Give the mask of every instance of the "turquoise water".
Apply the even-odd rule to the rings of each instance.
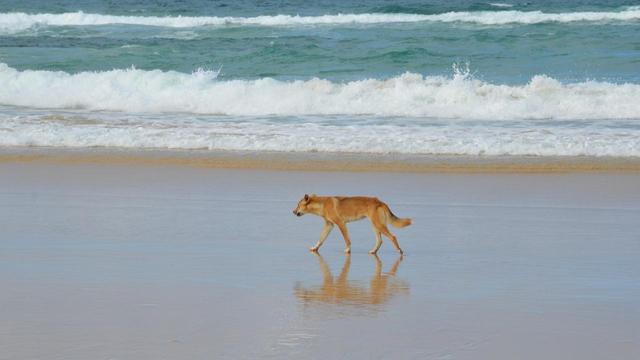
[[[290,26],[210,26],[174,28],[111,24],[95,26],[32,26],[0,38],[0,60],[17,69],[60,70],[70,72],[107,70],[132,67],[149,70],[157,69],[190,72],[199,68],[222,69],[221,75],[226,79],[251,79],[265,77],[284,79],[306,79],[315,76],[335,80],[389,77],[408,71],[429,75],[450,75],[453,62],[468,62],[478,78],[505,83],[525,83],[538,74],[545,74],[564,81],[603,80],[615,82],[640,81],[640,25],[638,16],[633,21],[516,23],[493,26],[469,22],[432,22]],[[522,3],[514,2],[512,7],[499,7],[484,3],[464,1],[421,4],[414,2],[396,2],[394,6],[385,1],[326,1],[313,6],[307,2],[271,2],[261,5],[246,1],[228,3],[196,1],[170,3],[161,7],[152,2],[141,2],[130,6],[89,2],[14,2],[0,4],[0,12],[51,13],[77,12],[147,17],[187,16],[248,17],[279,14],[313,16],[332,14],[367,14],[376,13],[439,14],[449,12],[489,12],[488,18],[499,19],[513,17],[506,11],[558,13],[570,14],[580,11],[623,12],[631,2],[593,2],[577,1]]]
[[[640,156],[640,7],[629,1],[596,1],[478,2],[468,1],[392,2],[382,1],[258,2],[184,1],[119,3],[100,1],[5,1],[0,4],[0,78],[0,117],[5,123],[0,133],[0,146],[100,146],[297,151],[337,151],[423,153]],[[313,143],[294,141],[303,133],[314,133]],[[116,127],[119,135],[111,138],[108,130]],[[158,124],[176,131],[158,132]]]

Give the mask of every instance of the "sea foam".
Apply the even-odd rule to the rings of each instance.
[[[306,117],[288,118],[213,118],[183,115],[144,116],[139,114],[93,113],[78,111],[22,111],[18,114],[0,107],[0,146],[96,147],[188,149],[262,151],[379,153],[416,154],[579,156],[607,156],[640,157],[640,127],[631,121],[585,122],[578,123],[517,121],[513,122],[476,122],[435,121],[417,122],[401,118],[386,119],[352,118],[331,119]]]
[[[218,71],[200,70],[190,74],[169,71],[129,69],[71,74],[64,72],[40,71],[20,71],[0,63],[0,141],[0,146],[99,147],[338,152],[426,154],[574,156],[576,155],[640,157],[640,85],[590,81],[568,84],[541,74],[522,85],[501,85],[475,79],[465,71],[456,70],[452,76],[429,76],[407,73],[388,79],[371,79],[347,82],[336,82],[320,79],[285,81],[268,78],[253,80],[222,80]]]
[[[491,6],[502,8],[509,8],[514,6],[514,5],[506,3],[489,3],[490,7]]]
[[[336,14],[313,16],[285,15],[268,15],[251,17],[183,16],[126,16],[85,13],[80,11],[56,14],[48,13],[31,14],[22,12],[0,13],[0,32],[9,33],[17,32],[36,26],[86,26],[115,24],[168,27],[235,26],[283,26],[371,24],[419,22],[459,22],[486,25],[521,24],[533,24],[547,22],[591,22],[636,21],[640,20],[640,6],[630,6],[617,11],[593,11],[554,13],[547,13],[540,11],[519,11],[515,10],[497,11],[450,12],[437,14],[388,14],[382,13]],[[494,4],[494,6],[502,6],[507,4]]]
[[[18,70],[0,63],[0,105],[34,108],[99,110],[147,113],[175,112],[213,115],[248,116],[360,115],[460,119],[486,119],[497,120],[542,119],[577,120],[590,119],[640,119],[640,85],[589,81],[577,83],[564,83],[544,75],[534,76],[527,84],[519,85],[496,84],[472,78],[467,73],[458,71],[452,76],[425,76],[413,73],[407,73],[387,79],[369,79],[346,82],[337,82],[316,78],[307,80],[285,81],[268,78],[253,80],[221,80],[218,71],[200,70],[190,74],[171,71],[128,69],[70,74],[65,72]]]

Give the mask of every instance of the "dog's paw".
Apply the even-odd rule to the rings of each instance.
[[[349,254],[351,253],[351,249],[350,248],[346,248],[344,251],[344,253]]]
[[[317,252],[318,250],[318,248],[316,247],[313,247],[309,248],[309,251],[313,252]]]
[[[375,255],[377,252],[377,250],[371,250],[370,249],[369,254]]]

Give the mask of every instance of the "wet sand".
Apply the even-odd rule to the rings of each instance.
[[[149,149],[87,148],[5,147],[0,149],[0,163],[28,162],[39,163],[119,165],[147,165],[164,166],[168,165],[207,168],[306,171],[370,172],[441,173],[558,173],[583,172],[631,172],[640,173],[640,158],[599,156],[581,156],[577,157],[563,156],[475,156],[453,155],[403,154],[375,154],[304,152],[264,152],[242,151]]]
[[[0,359],[246,359],[263,358],[360,359],[383,358],[412,359],[636,359],[640,354],[640,174],[633,172],[540,174],[269,171],[151,164],[135,165],[88,162],[25,161],[5,158],[0,164]],[[335,230],[317,256],[307,250],[318,238],[323,222],[314,216],[296,217],[290,212],[304,192],[322,194],[375,194],[388,203],[397,215],[413,218],[414,225],[404,229],[393,229],[407,255],[400,259],[386,239],[377,258],[367,254],[375,240],[367,222],[350,223],[353,255],[342,254],[344,243]]]

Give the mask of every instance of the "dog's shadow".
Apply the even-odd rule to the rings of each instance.
[[[337,278],[333,276],[327,263],[319,253],[313,253],[318,259],[323,278],[322,285],[307,287],[297,284],[294,289],[296,297],[305,305],[322,304],[353,305],[381,305],[387,303],[390,299],[399,294],[406,294],[410,291],[408,283],[396,277],[399,266],[403,259],[402,255],[397,259],[388,272],[382,273],[382,263],[376,255],[370,255],[376,266],[367,288],[362,282],[348,280],[351,263],[351,255],[346,255],[340,274]]]

